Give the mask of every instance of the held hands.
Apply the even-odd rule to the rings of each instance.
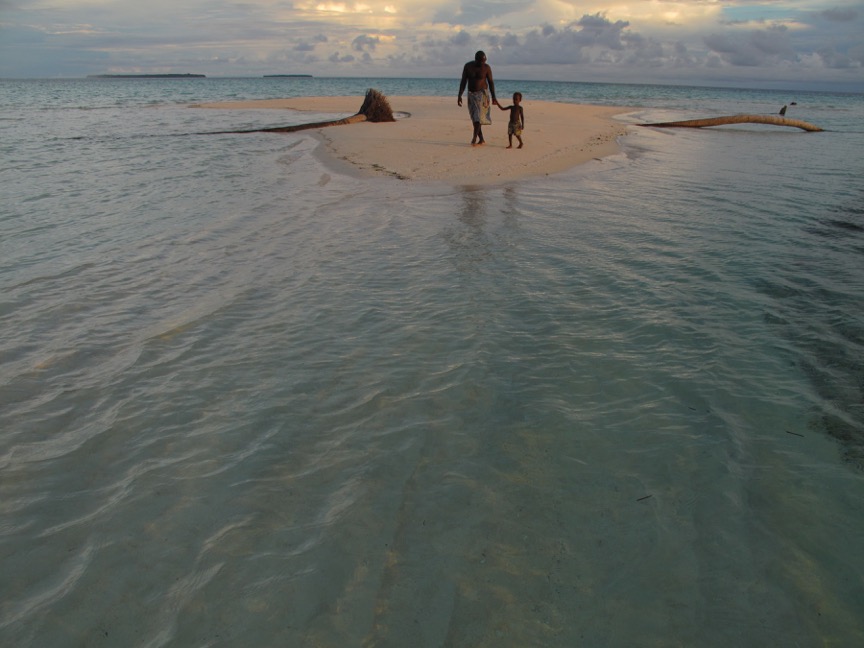
[[[462,105],[462,96],[459,96],[457,99],[457,104],[460,108]]]

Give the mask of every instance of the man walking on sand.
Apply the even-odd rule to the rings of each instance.
[[[458,106],[462,107],[462,96],[467,84],[468,109],[473,125],[473,134],[471,145],[476,146],[485,144],[481,126],[491,124],[491,104],[499,105],[495,95],[494,83],[491,68],[486,62],[486,55],[482,50],[475,53],[475,59],[465,64],[462,74],[457,101]]]

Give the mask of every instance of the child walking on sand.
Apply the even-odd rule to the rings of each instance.
[[[521,135],[524,128],[524,112],[521,105],[522,95],[519,91],[513,94],[513,105],[506,107],[499,105],[500,110],[510,111],[510,117],[508,125],[508,138],[509,144],[506,148],[513,148],[513,137],[515,136],[519,143],[518,148],[522,149],[523,145]]]

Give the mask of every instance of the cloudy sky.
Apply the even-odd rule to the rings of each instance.
[[[486,51],[497,78],[522,79],[736,85],[764,87],[832,88],[864,92],[864,0],[569,0],[195,0],[0,0],[0,77],[74,77],[104,73],[197,73],[209,76],[259,76],[265,74],[313,74],[317,76],[458,77],[462,65],[479,49]]]

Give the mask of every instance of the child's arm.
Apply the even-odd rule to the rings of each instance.
[[[521,122],[521,126],[524,131],[525,126],[524,111],[522,107],[523,106],[519,106],[519,114]]]
[[[503,111],[509,111],[511,108],[511,106],[509,106],[505,107],[500,104],[498,104],[499,109]]]

